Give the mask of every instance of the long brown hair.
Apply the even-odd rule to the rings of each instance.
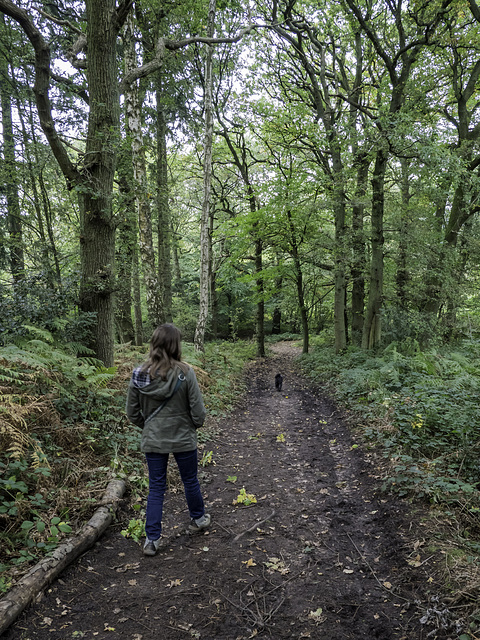
[[[159,326],[155,329],[150,342],[150,349],[147,361],[142,367],[142,371],[147,371],[152,378],[159,376],[165,379],[169,370],[177,366],[186,374],[189,366],[181,361],[181,334],[179,330],[175,325],[167,323]]]

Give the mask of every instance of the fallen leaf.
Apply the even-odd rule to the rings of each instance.
[[[383,583],[383,586],[388,589],[391,589],[392,588],[392,584],[389,582],[387,581]]]
[[[413,559],[407,560],[407,564],[414,567],[418,567],[422,564],[420,555],[419,554]]]
[[[116,572],[122,573],[127,571],[130,570],[137,569],[141,566],[139,562],[137,563],[127,563],[127,564],[115,567]]]
[[[44,617],[43,620],[44,624],[49,625],[51,625],[53,621],[52,618],[48,617]]]
[[[137,585],[137,581],[136,579],[132,579],[128,581],[128,585],[129,583],[131,586],[135,586]]]
[[[345,569],[344,568],[343,573],[348,574],[352,574],[355,572],[351,569]]]
[[[176,586],[180,586],[182,582],[182,580],[180,579],[175,579],[177,580],[172,580],[168,585],[167,583],[167,588],[171,588]]]
[[[252,558],[251,558],[247,561],[242,561],[243,564],[246,564],[247,568],[248,567],[256,566],[256,564]]]
[[[309,615],[308,617],[312,619],[318,624],[323,622],[327,619],[326,618],[323,614],[323,610],[320,606],[318,609],[314,611],[310,611]]]

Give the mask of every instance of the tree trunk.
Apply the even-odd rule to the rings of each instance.
[[[82,311],[96,313],[97,319],[94,346],[98,358],[107,366],[113,366],[114,327],[115,251],[115,223],[112,208],[113,183],[118,142],[120,117],[116,53],[117,30],[115,20],[115,0],[86,0],[88,54],[87,75],[89,89],[90,107],[84,166],[84,172],[88,178],[84,185],[85,193],[79,193],[81,218],[81,258],[82,270],[80,304]]]
[[[132,258],[132,285],[133,293],[135,328],[135,345],[140,346],[144,343],[141,297],[141,291],[139,263],[139,254],[137,244],[135,242]]]
[[[172,284],[171,261],[171,233],[169,199],[167,151],[166,136],[167,131],[162,101],[161,82],[161,77],[158,73],[157,78],[156,105],[157,113],[157,198],[158,220],[158,274],[161,303],[162,322],[172,322]]]
[[[44,277],[47,284],[50,289],[55,290],[56,286],[60,284],[60,278],[56,283],[54,273],[50,262],[49,249],[49,241],[46,235],[39,190],[37,186],[37,175],[34,167],[39,167],[40,171],[39,175],[41,175],[41,168],[37,162],[33,162],[30,146],[30,142],[25,125],[22,111],[17,101],[17,112],[21,124],[24,147],[24,151],[26,162],[26,167],[28,171],[32,193],[32,204],[35,212],[38,228],[38,232],[40,237],[41,249],[40,247],[42,269],[45,275]],[[35,134],[31,130],[32,138],[32,144],[36,147]]]
[[[383,252],[384,242],[383,227],[384,205],[384,185],[388,156],[388,150],[382,147],[377,153],[372,181],[371,243],[372,249],[368,301],[362,337],[362,349],[370,349],[379,345],[381,338],[381,309],[383,298]]]
[[[13,282],[18,282],[23,279],[25,270],[23,245],[22,228],[18,190],[18,176],[15,151],[15,141],[13,129],[11,95],[12,91],[9,76],[8,64],[4,57],[0,55],[0,98],[2,117],[5,192],[7,204],[7,222],[9,234],[9,244],[10,266]]]
[[[135,211],[135,198],[132,190],[133,178],[133,171],[131,151],[127,149],[124,143],[118,168],[118,177],[120,198],[120,207],[122,211],[121,221],[118,226],[117,235],[117,247],[116,260],[117,266],[116,325],[119,343],[135,342],[135,334],[132,317],[132,270],[133,258],[137,237],[137,229]]]
[[[401,168],[401,206],[399,232],[399,246],[398,257],[396,263],[397,269],[395,278],[397,293],[397,297],[400,308],[404,309],[408,308],[407,290],[406,289],[409,279],[409,273],[407,267],[408,228],[408,210],[410,199],[409,176],[409,162],[404,158],[400,158]]]
[[[204,351],[204,341],[209,305],[209,245],[210,201],[211,189],[212,167],[213,119],[212,102],[213,88],[212,65],[213,50],[211,45],[207,45],[205,77],[205,131],[204,154],[204,192],[201,221],[200,246],[201,255],[200,274],[200,291],[199,314],[194,339],[195,351]],[[216,0],[210,0],[207,30],[207,37],[213,37],[216,6]]]
[[[149,321],[154,327],[164,322],[162,307],[153,241],[150,199],[145,156],[145,149],[143,137],[141,109],[137,80],[130,84],[125,92],[125,103],[127,128],[131,139],[135,195],[138,223],[139,246]],[[137,66],[136,60],[133,16],[130,14],[124,27],[125,49],[125,67],[126,73]]]
[[[255,261],[256,283],[257,308],[256,313],[256,333],[257,355],[259,357],[265,357],[265,340],[264,317],[265,302],[264,301],[264,282],[262,274],[263,266],[263,243],[261,239],[257,237],[255,244]],[[258,223],[254,226],[258,228]]]
[[[295,281],[297,292],[297,298],[300,312],[302,328],[302,335],[303,339],[302,348],[302,353],[308,353],[309,349],[309,330],[308,315],[305,302],[303,286],[303,277],[296,239],[295,230],[292,219],[291,211],[287,210],[287,218],[291,234],[291,251],[294,265]]]
[[[273,311],[272,318],[272,335],[279,335],[281,332],[281,324],[282,314],[280,306],[276,304]],[[282,288],[283,280],[282,276],[275,277],[275,291],[276,295],[280,294]]]
[[[367,157],[360,157],[357,172],[356,187],[354,201],[352,209],[352,246],[353,258],[351,270],[352,283],[352,294],[351,298],[352,316],[351,323],[352,343],[357,346],[361,346],[364,320],[366,256],[364,234],[364,213],[365,207],[364,200],[367,189],[367,182],[369,166],[369,161]]]
[[[333,190],[337,192],[334,198],[335,228],[335,263],[334,280],[335,286],[334,305],[335,349],[337,353],[345,349],[347,341],[346,324],[346,288],[345,265],[346,248],[345,243],[346,228],[345,225],[345,195],[341,187]],[[342,178],[337,176],[340,186],[342,183]]]
[[[219,307],[218,295],[216,289],[216,284],[217,270],[214,261],[214,255],[212,243],[213,243],[214,223],[214,215],[210,215],[209,226],[210,229],[209,234],[209,272],[210,280],[209,284],[211,315],[211,332],[214,339],[218,338],[218,305]]]

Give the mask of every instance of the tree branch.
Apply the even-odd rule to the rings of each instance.
[[[66,26],[74,32],[78,34],[78,35],[82,35],[82,31],[75,25],[71,21],[67,20],[63,20],[55,17],[51,15],[39,8],[36,9],[40,15],[60,26]]]
[[[9,0],[0,0],[0,11],[17,22],[23,30],[33,46],[35,53],[35,77],[34,90],[41,127],[48,141],[54,155],[70,187],[79,181],[80,175],[71,161],[65,148],[56,131],[51,111],[51,104],[49,98],[50,66],[50,48],[39,29],[35,25],[27,11],[18,7]]]
[[[56,83],[65,85],[84,101],[89,106],[89,95],[86,89],[77,86],[75,82],[69,78],[62,76],[56,74],[51,72],[50,76]]]
[[[123,26],[134,3],[134,0],[123,0],[118,7],[116,13],[116,19],[115,28],[119,31]]]
[[[166,51],[175,51],[186,47],[192,44],[197,44],[201,43],[210,45],[221,44],[230,44],[238,42],[246,35],[252,32],[253,29],[257,28],[257,25],[251,25],[241,30],[235,37],[216,38],[202,37],[193,37],[175,41],[162,38],[158,38],[154,57],[151,61],[140,67],[131,71],[125,75],[121,84],[121,91],[123,92],[127,86],[138,79],[146,76],[162,67],[166,56]]]

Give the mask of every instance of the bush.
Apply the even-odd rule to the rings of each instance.
[[[478,494],[472,490],[480,480],[480,467],[478,460],[480,449],[478,406],[478,395],[480,387],[480,367],[478,363],[478,345],[469,341],[464,343],[462,351],[454,351],[433,349],[422,351],[416,338],[408,337],[401,342],[391,343],[378,357],[350,347],[343,356],[335,355],[329,347],[318,347],[312,354],[302,356],[301,361],[307,374],[317,380],[328,380],[341,402],[369,420],[369,426],[364,428],[366,438],[383,444],[387,455],[396,461],[392,478],[385,484],[404,493],[408,490],[436,500],[457,500],[459,492],[465,494],[469,501],[478,500]]]

